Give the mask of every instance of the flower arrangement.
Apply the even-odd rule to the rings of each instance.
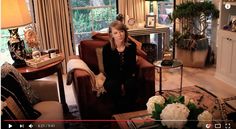
[[[33,48],[38,48],[39,46],[39,41],[37,35],[37,33],[31,28],[30,28],[24,32],[25,39],[28,46],[28,47]]]
[[[211,113],[207,111],[205,111],[201,108],[196,106],[194,100],[190,99],[189,98],[185,96],[181,96],[177,97],[172,96],[168,97],[165,101],[165,98],[159,95],[157,96],[150,97],[146,105],[148,113],[152,114],[152,118],[153,118],[161,121],[156,121],[158,122],[165,127],[170,128],[175,128],[179,129],[186,128],[205,128],[206,124],[211,124],[213,118]]]

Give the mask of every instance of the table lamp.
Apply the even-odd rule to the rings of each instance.
[[[1,29],[9,29],[10,34],[10,38],[8,42],[8,46],[10,53],[11,56],[14,61],[13,66],[16,67],[22,67],[26,65],[25,60],[24,60],[26,55],[24,42],[20,37],[18,33],[18,27],[24,26],[30,24],[32,21],[29,11],[26,4],[25,0],[2,0],[1,3]]]

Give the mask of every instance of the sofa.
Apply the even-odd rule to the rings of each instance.
[[[1,124],[1,128],[9,128],[9,124],[11,124],[13,128],[27,128],[31,126],[31,128],[36,129],[44,128],[45,129],[54,127],[58,129],[64,129],[64,123],[60,122],[50,121],[51,120],[62,120],[64,119],[62,106],[59,102],[57,88],[57,83],[55,82],[43,80],[36,80],[28,82],[24,78],[13,66],[5,62],[1,67]],[[6,120],[11,120],[11,122],[4,121]],[[23,120],[29,120],[28,122]],[[19,120],[21,121],[14,121]]]
[[[73,71],[73,89],[77,103],[78,104],[81,116],[81,119],[111,119],[112,115],[114,113],[111,109],[113,105],[113,103],[110,98],[106,95],[106,93],[98,97],[97,97],[95,92],[92,91],[92,87],[90,81],[90,73],[89,75],[86,71],[79,69],[77,69]],[[146,103],[149,98],[155,94],[155,69],[154,65],[150,63],[146,60],[143,58],[139,56],[137,62],[138,69],[137,72],[138,77],[138,81],[137,90],[136,88],[138,98],[136,100],[135,106],[134,110],[137,110],[146,109]],[[100,73],[98,63],[98,57],[96,49],[99,48],[103,47],[108,42],[103,40],[94,40],[90,39],[92,40],[84,40],[80,42],[79,49],[79,56],[72,56],[71,58],[73,59],[78,58],[84,61],[93,72],[96,75]]]

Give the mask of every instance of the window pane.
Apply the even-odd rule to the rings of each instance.
[[[72,19],[74,35],[74,40],[76,53],[78,53],[77,49],[76,51],[78,44],[79,46],[80,41],[91,38],[91,31],[98,31],[104,28],[107,28],[111,21],[115,20],[116,14],[116,0],[70,0],[72,8]]]
[[[90,10],[84,9],[82,10],[73,10],[73,15],[71,16],[73,16],[72,20],[73,18],[74,33],[83,32],[90,32],[92,27],[91,21],[90,18]]]
[[[114,20],[115,19],[116,11],[113,7],[113,9],[109,8],[96,8],[98,9],[93,9],[92,11],[94,18],[93,16],[94,20],[94,30],[98,31],[104,28],[107,28],[109,26],[110,22]]]
[[[70,0],[71,6],[74,7],[83,7],[90,6],[90,4],[89,0]]]

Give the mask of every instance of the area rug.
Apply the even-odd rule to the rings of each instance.
[[[220,102],[219,98],[207,90],[202,87],[198,86],[194,85],[196,86],[183,87],[181,95],[186,96],[186,97],[194,100],[195,104],[201,107],[206,110],[210,111],[212,113],[215,120],[224,120],[227,114],[231,113],[236,111],[234,108],[227,104],[222,107],[222,103]],[[164,93],[161,95],[164,96],[166,98],[168,98],[168,96],[179,96],[180,94],[179,89],[174,89],[176,90],[163,90]],[[157,96],[159,93],[160,92],[156,92]]]

